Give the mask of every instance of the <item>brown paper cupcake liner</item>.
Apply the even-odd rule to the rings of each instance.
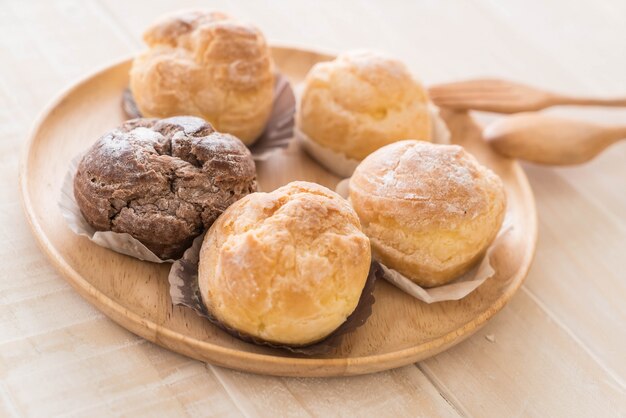
[[[239,331],[223,323],[210,314],[202,300],[199,289],[198,280],[198,270],[199,256],[204,234],[194,240],[193,245],[184,254],[182,258],[173,264],[168,277],[170,285],[170,296],[174,305],[181,305],[189,308],[199,315],[229,334],[246,342],[270,347],[308,356],[324,354],[337,347],[341,342],[343,336],[355,330],[366,322],[372,312],[372,306],[375,302],[374,291],[376,279],[382,276],[382,270],[376,261],[372,263],[364,288],[356,308],[343,324],[321,341],[302,346],[281,345],[264,340]]]
[[[273,106],[266,126],[262,134],[249,148],[252,154],[253,159],[257,161],[264,161],[275,151],[287,147],[293,138],[294,117],[296,101],[294,93],[290,83],[286,77],[280,73],[277,73],[275,78]],[[143,117],[129,88],[125,88],[122,97],[122,108],[126,116],[130,119]]]

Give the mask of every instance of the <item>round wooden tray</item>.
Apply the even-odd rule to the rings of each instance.
[[[481,131],[467,113],[442,112],[452,134],[452,141],[463,145],[481,161],[500,175],[505,184],[508,197],[508,220],[514,227],[495,261],[497,274],[464,299],[428,305],[416,300],[383,281],[376,283],[374,312],[366,324],[344,338],[341,345],[326,355],[311,358],[242,342],[221,331],[189,309],[171,306],[166,275],[171,265],[144,262],[104,249],[71,232],[61,216],[57,205],[61,184],[71,158],[87,148],[99,137],[125,120],[120,104],[122,92],[128,86],[129,59],[95,73],[69,89],[44,112],[27,144],[20,168],[21,189],[24,207],[31,227],[41,247],[58,270],[81,295],[116,322],[136,334],[171,350],[204,361],[231,368],[265,374],[295,376],[329,376],[363,374],[392,368],[415,362],[440,352],[468,337],[504,306],[523,282],[532,260],[536,241],[536,216],[534,199],[525,174],[516,162],[494,154],[482,141]],[[295,179],[313,181],[333,189],[339,179],[327,172],[304,154],[294,142],[290,148],[257,165],[261,189],[268,191]],[[328,55],[293,48],[273,47],[274,60],[281,71],[297,86],[314,63],[333,58]]]

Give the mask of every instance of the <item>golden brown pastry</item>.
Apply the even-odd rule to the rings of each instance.
[[[364,232],[370,238],[374,254],[384,264],[406,276],[421,286],[430,287],[444,284],[464,273],[478,260],[497,235],[505,215],[506,197],[502,181],[496,174],[476,161],[473,156],[457,145],[437,145],[422,141],[406,140],[385,146],[364,159],[354,172],[349,185],[351,203],[361,219]]]
[[[253,193],[234,204],[221,215],[206,235],[200,254],[199,271],[199,287],[204,302],[211,314],[224,324],[241,332],[272,343],[294,346],[303,346],[322,340],[340,326],[356,308],[368,275],[371,258],[369,240],[361,231],[358,218],[347,201],[323,186],[306,182],[293,182],[270,193]]]
[[[320,161],[320,147],[359,161],[377,149],[392,142],[409,138],[431,140],[431,126],[427,96],[422,86],[413,77],[404,64],[399,61],[374,52],[359,51],[342,54],[333,61],[316,64],[307,75],[298,109],[296,122],[299,130],[314,143],[306,148],[316,158]]]
[[[144,39],[149,49],[134,59],[130,75],[130,89],[139,109],[144,117],[166,117],[180,115],[190,115],[199,116],[210,122],[218,131],[234,134],[249,146],[262,132],[272,109],[274,79],[272,59],[263,34],[254,26],[238,22],[223,13],[195,11],[175,14],[162,19],[145,32]]]

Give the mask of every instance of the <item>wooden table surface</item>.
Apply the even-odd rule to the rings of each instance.
[[[364,46],[386,51],[404,60],[426,84],[478,76],[501,76],[571,93],[626,96],[626,2],[620,0],[527,1],[523,0],[375,1],[248,1],[0,0],[0,174],[4,180],[0,217],[0,416],[52,416],[60,414],[83,416],[453,416],[499,417],[503,416],[626,417],[626,143],[617,144],[591,163],[578,167],[554,169],[529,165],[525,167],[535,193],[539,215],[539,239],[535,261],[525,284],[507,307],[471,339],[429,360],[387,372],[351,378],[318,379],[263,377],[215,367],[176,355],[139,338],[114,323],[80,298],[57,274],[39,250],[25,222],[18,191],[18,159],[29,130],[40,111],[60,90],[97,68],[142,49],[141,34],[146,25],[166,11],[203,5],[232,13],[259,25],[270,41],[341,51]],[[559,109],[555,112],[608,122],[626,121],[626,111],[598,109]]]

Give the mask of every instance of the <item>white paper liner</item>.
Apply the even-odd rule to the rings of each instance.
[[[85,220],[75,199],[74,194],[73,180],[82,156],[82,154],[72,159],[64,179],[58,204],[62,215],[70,229],[77,235],[84,236],[96,244],[111,250],[143,260],[156,263],[174,262],[174,259],[162,260],[154,253],[138,240],[127,233],[121,233],[110,231],[97,231],[91,226]]]
[[[327,148],[312,140],[305,134],[296,127],[294,129],[294,136],[299,144],[308,154],[325,168],[331,172],[343,178],[350,177],[360,162],[360,161],[349,158],[342,153]]]
[[[391,269],[379,262],[384,272],[383,278],[410,295],[426,303],[433,303],[454,300],[459,300],[465,297],[475,290],[487,280],[495,275],[496,271],[492,265],[491,261],[493,252],[496,251],[500,244],[506,240],[505,236],[513,230],[512,226],[502,228],[494,241],[488,249],[480,262],[469,271],[451,282],[444,285],[430,288],[424,288],[415,283],[405,276],[395,270]]]
[[[450,282],[444,285],[430,288],[424,288],[415,283],[408,278],[397,271],[388,267],[378,260],[373,252],[373,256],[380,265],[383,271],[383,278],[410,295],[426,303],[431,303],[454,300],[459,300],[465,297],[475,290],[488,279],[494,276],[496,272],[491,262],[494,253],[505,240],[507,235],[512,232],[513,228],[506,217],[495,240],[488,248],[483,257],[471,270]],[[349,199],[349,183],[350,179],[344,179],[336,185],[336,192],[346,199]]]
[[[444,120],[440,115],[440,108],[430,102],[429,106],[429,110],[431,118],[432,138],[432,142],[438,144],[451,144],[451,134]]]
[[[344,154],[323,146],[313,140],[305,134],[296,126],[293,130],[293,134],[300,146],[312,157],[328,170],[337,175],[343,178],[350,177],[360,162],[359,160],[353,159],[348,157]],[[432,142],[440,144],[449,144],[451,135],[445,123],[439,114],[439,109],[431,103],[428,108],[430,115],[432,138]]]

